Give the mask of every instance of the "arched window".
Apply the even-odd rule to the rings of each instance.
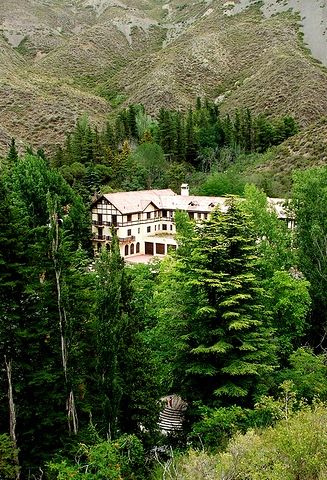
[[[129,247],[127,244],[125,247],[125,256],[128,256],[129,254]]]
[[[136,253],[139,253],[140,251],[140,244],[141,243],[137,242],[136,247]]]
[[[131,244],[130,249],[130,254],[133,255],[134,253],[134,244]]]

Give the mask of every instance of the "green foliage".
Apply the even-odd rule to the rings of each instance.
[[[294,278],[289,272],[283,271],[276,271],[271,278],[267,279],[264,283],[267,292],[266,303],[272,315],[273,323],[278,339],[278,351],[281,359],[286,359],[294,349],[300,346],[303,339],[308,329],[308,316],[311,304],[311,299],[309,293],[309,283],[302,278]]]
[[[312,335],[314,335],[316,343],[323,343],[327,324],[326,310],[327,312],[326,293],[327,256],[326,251],[327,227],[326,203],[327,199],[327,167],[311,169],[303,172],[294,173],[293,206],[296,217],[296,244],[298,248],[298,263],[300,269],[309,281],[311,286],[310,291],[313,302],[313,313],[315,321],[312,327]]]
[[[198,451],[191,448],[186,454],[182,455],[177,453],[165,464],[158,466],[151,477],[152,480],[161,480],[164,478],[168,480],[204,480],[202,479],[211,480],[216,480],[216,467],[217,461],[216,456],[210,454],[205,451]]]
[[[270,277],[275,271],[285,269],[287,270],[295,265],[295,260],[294,249],[292,248],[293,242],[293,232],[288,228],[287,224],[279,219],[275,209],[268,202],[266,194],[253,185],[246,185],[244,192],[245,201],[242,204],[242,209],[250,216],[254,233],[260,241],[258,245],[259,255],[262,260],[259,264],[263,277]],[[287,211],[287,204],[282,207]]]
[[[199,195],[213,196],[236,195],[243,195],[244,191],[245,183],[240,176],[232,172],[228,172],[224,173],[220,172],[210,174],[205,181],[200,187],[198,191]]]
[[[300,478],[304,480],[321,479],[325,478],[327,470],[327,464],[326,445],[327,441],[326,418],[326,406],[318,404],[313,409],[305,408],[286,420],[282,421],[272,428],[266,429],[261,434],[251,430],[244,435],[238,435],[231,442],[225,453],[221,454],[217,457],[217,468],[216,479],[228,478],[232,480],[242,478],[249,478],[253,480],[296,480]]]
[[[9,165],[13,165],[17,162],[18,158],[18,154],[16,146],[16,143],[14,138],[12,138],[9,150],[7,157],[7,163],[8,161]]]
[[[68,182],[81,192],[84,188],[91,196],[99,190],[100,185],[108,184],[115,189],[131,190],[166,186],[167,181],[172,188],[177,189],[186,178],[182,178],[177,187],[175,185],[176,180],[173,174],[163,175],[169,167],[162,157],[171,162],[172,170],[185,162],[189,171],[190,166],[206,173],[215,172],[203,189],[218,194],[230,193],[239,194],[243,192],[244,183],[239,174],[216,173],[217,168],[220,173],[233,164],[240,153],[247,155],[254,152],[264,152],[270,147],[280,143],[297,131],[297,125],[291,117],[283,117],[273,122],[264,116],[254,117],[248,109],[238,111],[232,116],[221,117],[217,106],[207,101],[197,104],[196,110],[190,109],[187,113],[161,108],[156,119],[145,112],[144,105],[131,105],[117,115],[114,125],[108,122],[101,132],[90,125],[86,116],[79,119],[74,130],[67,138],[65,148],[59,147],[51,162],[61,170]],[[130,162],[122,161],[123,145],[128,140],[133,151]],[[83,165],[89,171],[85,177],[80,168],[76,168],[76,164]],[[96,181],[89,181],[90,176],[96,177]],[[99,164],[108,168],[98,169]],[[148,145],[142,149],[142,144]],[[69,167],[74,164],[74,168]]]
[[[249,418],[251,410],[243,408],[239,406],[232,406],[213,409],[204,407],[200,408],[199,412],[201,416],[201,420],[196,422],[193,426],[190,438],[193,444],[200,445],[204,445],[207,449],[211,448],[215,450],[223,450],[226,446],[230,438],[235,434],[240,431],[246,432],[247,428],[251,427],[251,423]]]
[[[168,164],[164,156],[164,153],[161,147],[155,143],[141,143],[130,156],[131,163],[130,172],[130,179],[124,181],[125,186],[128,181],[131,187],[134,177],[139,177],[139,181],[140,183],[139,188],[147,189],[154,188],[164,188],[166,185],[165,175],[168,168]]]
[[[292,381],[293,385],[298,397],[310,402],[317,398],[325,402],[327,398],[327,359],[326,354],[315,355],[311,348],[299,348],[292,353],[289,358],[290,367],[281,371],[278,376],[282,380]]]
[[[294,265],[296,265],[295,252],[293,246],[294,241],[292,230],[288,229],[286,224],[279,219],[274,208],[268,204],[268,200],[265,194],[252,185],[247,185],[245,189],[245,201],[241,203],[242,209],[251,217],[254,233],[259,240],[257,246],[259,255],[258,266],[262,280],[262,285],[266,292],[265,303],[272,316],[272,323],[278,339],[277,345],[280,360],[285,361],[291,352],[300,345],[308,326],[308,316],[311,304],[309,289],[310,285]]]
[[[262,380],[266,374],[272,371],[275,360],[269,312],[263,307],[259,280],[256,276],[256,240],[251,231],[251,225],[236,201],[232,201],[227,212],[223,213],[216,209],[212,214],[210,220],[195,228],[194,234],[183,243],[183,248],[177,251],[176,259],[168,260],[162,265],[163,284],[159,285],[160,297],[159,322],[156,332],[161,344],[161,355],[167,355],[165,362],[170,363],[174,388],[179,390],[189,400],[202,400],[204,404],[209,406],[248,401],[260,376]],[[178,291],[179,300],[174,300]]]
[[[77,480],[94,480],[98,479],[123,480],[135,480],[144,478],[141,473],[144,462],[144,453],[142,444],[139,439],[133,435],[124,435],[113,441],[104,441],[90,446],[81,444],[75,456],[77,460],[74,464],[67,460],[63,460],[59,462],[51,462],[48,467],[51,473],[51,478],[59,480],[65,480],[68,478],[73,478]]]
[[[139,290],[134,295],[135,279],[131,275],[120,256],[118,240],[114,230],[110,251],[103,249],[96,263],[95,270],[96,297],[94,308],[94,330],[96,334],[96,342],[97,362],[96,366],[97,380],[94,416],[102,432],[115,439],[120,431],[141,433],[140,424],[146,429],[150,436],[156,428],[156,420],[158,412],[156,375],[150,352],[145,343],[142,333],[146,324],[143,314],[144,306],[136,304],[139,296],[143,297],[144,293]]]
[[[16,478],[19,470],[15,462],[17,457],[18,452],[14,448],[13,444],[8,435],[4,434],[0,434],[0,478],[4,480],[12,480]]]

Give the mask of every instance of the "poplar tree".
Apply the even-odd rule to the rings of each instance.
[[[118,237],[113,229],[110,250],[102,249],[96,265],[96,287],[97,293],[95,307],[95,320],[97,363],[97,374],[99,395],[99,403],[101,407],[99,414],[102,419],[101,423],[107,435],[111,438],[117,437],[120,402],[123,394],[122,373],[120,369],[119,358],[124,333],[127,326],[127,315],[128,303],[126,299],[124,263],[120,255]]]
[[[102,249],[95,269],[96,299],[94,312],[95,318],[94,322],[96,362],[96,376],[97,382],[93,404],[94,418],[104,434],[111,438],[116,438],[121,431],[131,433],[141,434],[140,425],[145,426],[150,434],[156,426],[158,411],[158,399],[156,379],[154,368],[150,358],[151,354],[144,341],[142,333],[145,327],[144,319],[140,313],[141,306],[134,303],[137,299],[134,293],[132,282],[132,277],[124,265],[124,260],[120,257],[119,243],[115,230],[112,230],[112,238],[110,250]]]
[[[74,400],[72,394],[78,382],[81,349],[76,349],[78,332],[83,331],[87,313],[87,306],[79,295],[86,286],[78,278],[86,278],[76,268],[78,246],[87,244],[88,222],[81,219],[86,213],[83,205],[76,200],[76,194],[64,181],[60,174],[50,169],[42,158],[27,156],[16,163],[9,180],[11,210],[15,212],[20,224],[13,223],[17,237],[16,246],[21,242],[20,249],[24,254],[16,267],[12,257],[6,259],[7,269],[11,268],[16,278],[14,287],[16,299],[11,306],[13,314],[3,326],[3,342],[11,345],[7,350],[12,359],[11,366],[7,355],[8,370],[12,372],[12,386],[13,396],[17,403],[17,440],[25,473],[27,465],[41,463],[53,449],[60,447],[62,438],[68,437],[67,418],[73,432],[77,432],[76,415],[72,416]],[[8,247],[6,255],[11,254]]]

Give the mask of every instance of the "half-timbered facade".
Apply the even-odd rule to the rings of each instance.
[[[205,220],[213,209],[218,205],[222,210],[226,208],[226,197],[189,196],[188,186],[183,184],[180,196],[169,189],[128,192],[120,192],[102,195],[93,202],[92,211],[93,244],[96,253],[105,246],[110,247],[113,227],[116,231],[119,240],[121,256],[132,261],[139,257],[145,261],[151,256],[165,256],[169,251],[177,246],[175,236],[176,231],[174,217],[177,210],[186,211],[191,219],[198,221]],[[274,206],[280,218],[287,220],[283,207],[284,199],[270,199],[270,203]]]

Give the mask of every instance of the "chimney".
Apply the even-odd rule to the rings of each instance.
[[[189,196],[189,185],[187,184],[182,184],[181,187],[181,196]]]

